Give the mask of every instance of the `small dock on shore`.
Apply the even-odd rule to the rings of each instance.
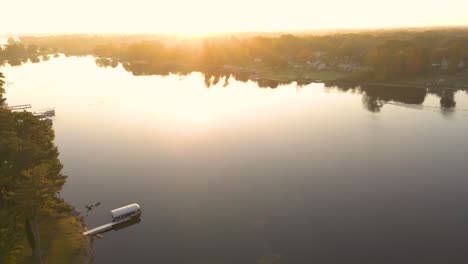
[[[55,117],[55,109],[53,108],[48,108],[42,110],[31,112],[34,116],[42,120],[45,120],[51,123],[52,123],[52,118]],[[25,111],[32,108],[32,104],[20,104],[22,105],[6,106],[5,108],[11,111]]]
[[[32,108],[31,104],[21,104],[23,105],[19,105],[9,106],[6,108],[12,111],[16,111],[25,110],[31,108]]]
[[[36,112],[32,112],[34,113],[32,114],[40,119],[43,119],[55,117],[55,109],[51,108],[49,109],[48,109]]]
[[[83,233],[84,236],[93,235],[99,234],[104,232],[108,230],[113,228],[114,226],[130,220],[133,218],[129,217],[118,221],[113,222],[100,226],[84,232]]]

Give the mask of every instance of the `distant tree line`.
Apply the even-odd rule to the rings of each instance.
[[[46,61],[50,59],[51,54],[55,51],[44,46],[40,46],[33,44],[26,45],[23,43],[12,38],[9,38],[7,44],[0,47],[0,66],[6,63],[10,64],[12,66],[16,66],[20,65],[29,61],[33,63],[39,63],[42,59],[42,61]]]
[[[241,36],[219,36],[194,39],[145,35],[129,36],[89,36],[83,35],[36,37],[21,37],[21,44],[52,48],[56,51],[70,55],[94,55],[100,58],[112,59],[117,62],[137,64],[168,65],[184,65],[193,70],[208,69],[215,69],[226,65],[251,68],[266,67],[278,68],[295,67],[311,70],[340,70],[352,72],[355,79],[391,80],[397,78],[418,76],[438,71],[453,73],[468,68],[468,29],[464,28],[444,29],[376,31],[368,31],[352,33],[337,33],[329,35],[307,35]]]

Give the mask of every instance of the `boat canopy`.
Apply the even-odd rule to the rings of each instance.
[[[137,203],[133,203],[135,204],[132,204],[122,207],[112,210],[111,213],[113,219],[118,218],[125,215],[135,213],[139,213],[140,211],[140,207]]]

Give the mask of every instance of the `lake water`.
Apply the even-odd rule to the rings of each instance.
[[[7,78],[7,98],[10,105],[30,103],[36,109],[54,107],[57,115],[53,125],[65,173],[69,176],[62,196],[86,215],[85,205],[100,202],[100,206],[90,211],[85,221],[91,228],[111,221],[109,210],[134,202],[142,205],[141,223],[106,233],[103,238],[94,241],[96,263],[468,263],[468,95],[464,92],[455,93],[456,107],[453,111],[441,109],[438,95],[424,93],[414,101],[422,104],[404,104],[414,99],[410,92],[407,101],[403,89],[393,98],[388,96],[379,112],[370,112],[366,106],[366,95],[354,90],[347,92],[320,84],[310,84],[299,88],[295,83],[274,88],[259,88],[256,83],[231,80],[225,88],[223,82],[206,89],[203,76],[199,73],[182,76],[134,76],[121,67],[101,68],[96,66],[93,58],[61,58],[42,63],[0,68]]]

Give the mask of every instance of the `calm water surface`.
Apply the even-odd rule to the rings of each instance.
[[[48,62],[1,68],[7,78],[7,97],[10,105],[29,103],[37,109],[55,106],[57,115],[53,125],[65,172],[69,177],[62,195],[70,203],[85,213],[84,205],[101,202],[100,206],[90,212],[86,220],[89,228],[111,221],[109,210],[134,202],[142,205],[143,213],[140,223],[104,234],[104,238],[94,241],[96,263],[467,263],[468,259],[468,95],[463,92],[456,92],[457,108],[453,111],[441,111],[438,96],[427,94],[422,105],[409,105],[389,101],[377,114],[363,108],[363,95],[356,92],[344,92],[316,83],[299,88],[294,84],[263,90],[252,82],[243,83],[232,80],[226,88],[222,82],[207,89],[201,74],[195,73],[188,76],[134,76],[121,68],[98,68],[92,58],[54,58]]]

